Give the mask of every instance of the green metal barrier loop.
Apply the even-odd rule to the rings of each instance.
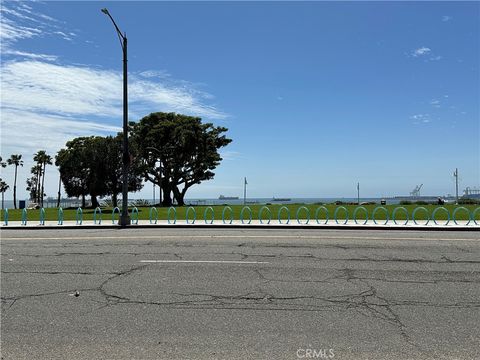
[[[214,211],[212,207],[207,207],[204,211],[204,220],[206,224],[213,224],[214,220]],[[211,222],[208,222],[207,217],[209,211],[210,211],[212,215],[210,221]]]
[[[382,224],[385,225],[388,223],[389,219],[389,215],[388,211],[385,207],[381,206],[378,206],[373,210],[372,215],[372,219],[375,225],[376,224],[377,224],[375,217],[376,212],[380,210],[384,210],[385,212],[386,218],[384,223]]]
[[[259,220],[260,224],[264,224],[263,223],[262,215],[264,210],[266,210],[268,214],[269,218],[268,219],[267,224],[270,224],[272,217],[272,213],[268,206],[263,206],[259,211]]]
[[[248,210],[249,214],[249,219],[247,224],[250,224],[252,220],[252,211],[249,206],[244,206],[241,211],[240,214],[240,219],[242,224],[244,224],[244,217],[243,219],[244,211],[247,210]]]
[[[415,218],[415,215],[417,211],[421,210],[425,211],[425,212],[427,216],[427,222],[424,224],[422,225],[426,225],[428,224],[430,220],[430,216],[428,210],[424,207],[417,207],[413,210],[412,215],[412,219],[415,225],[419,225],[418,224]]]
[[[358,224],[357,219],[357,213],[359,210],[363,210],[365,212],[366,218],[362,225],[363,225],[367,224],[368,220],[368,211],[365,207],[361,206],[357,206],[359,207],[356,207],[353,213],[353,217],[355,224]]]
[[[318,217],[320,210],[324,210],[326,214],[326,219],[324,223],[325,224],[327,224],[329,220],[329,214],[328,210],[325,206],[321,206],[317,208],[315,212],[315,219],[317,224],[319,224],[319,220]]]
[[[290,212],[288,208],[289,207],[283,206],[279,209],[278,214],[278,220],[279,224],[282,224],[281,215],[282,210],[285,210],[287,213],[288,218],[287,219],[286,224],[289,224],[290,220]]]
[[[472,220],[473,220],[475,225],[480,225],[477,223],[476,216],[477,212],[479,212],[480,211],[480,207],[478,207],[473,211],[472,216]]]
[[[230,211],[230,215],[229,224],[232,224],[233,220],[233,211],[231,207],[229,206],[225,206],[222,212],[222,221],[224,225],[225,223],[225,214],[228,209]]]
[[[45,210],[46,209],[42,208],[40,210],[40,218],[39,225],[40,225],[44,226],[45,224]]]
[[[112,211],[112,224],[115,224],[115,213],[119,213],[118,214],[120,218],[120,209],[117,207],[115,207]]]
[[[192,224],[194,224],[196,220],[196,212],[195,208],[190,206],[190,207],[187,208],[186,215],[186,223],[189,224],[190,224],[189,219],[189,212],[192,211],[193,211],[193,219]]]
[[[345,224],[348,222],[348,211],[344,206],[340,206],[338,207],[337,207],[334,213],[334,219],[337,224],[339,223],[337,219],[337,215],[339,210],[344,210],[346,215],[346,220],[342,223]]]
[[[299,217],[300,213],[301,210],[305,210],[307,215],[307,218],[305,224],[308,224],[310,220],[310,212],[308,208],[304,206],[302,206],[298,208],[296,212],[296,219],[298,224],[302,224]]]
[[[444,210],[446,212],[447,216],[447,220],[445,224],[442,225],[448,225],[448,224],[450,221],[450,214],[448,210],[444,207],[437,207],[437,209],[436,207],[432,213],[431,218],[433,221],[435,225],[439,225],[438,224],[435,218],[436,213],[440,210]]]
[[[79,207],[76,212],[76,225],[82,225],[83,221],[83,211],[81,207]]]
[[[27,225],[27,209],[25,208],[22,210],[22,214],[21,225]]]
[[[4,223],[5,224],[3,225],[8,226],[8,209],[4,209],[3,213],[4,215],[4,219],[3,217]]]
[[[98,224],[100,225],[102,220],[102,212],[100,207],[96,207],[94,211],[93,217],[94,223],[95,225],[97,222],[97,218],[96,220],[97,214],[97,210],[99,213],[99,220]]]
[[[135,206],[132,210],[131,220],[131,224],[133,224],[138,225],[139,215],[138,208],[136,207]]]
[[[158,218],[158,209],[157,211],[156,207],[151,207],[149,211],[149,223],[152,224],[152,214],[155,213],[155,220],[154,224],[157,224]]]
[[[56,224],[60,225],[63,225],[64,217],[63,208],[59,207],[58,210],[58,223]]]
[[[171,217],[170,215],[173,209],[174,216],[173,223],[174,224],[175,224],[177,220],[177,213],[176,208],[172,206],[172,207],[169,208],[167,214],[167,223],[170,224],[171,224]]]
[[[455,224],[458,225],[456,218],[456,213],[461,210],[465,210],[467,213],[469,218],[467,223],[466,224],[467,226],[471,222],[471,218],[472,218],[470,211],[467,208],[463,207],[457,207],[453,212],[452,217]]]
[[[397,207],[393,210],[392,214],[392,218],[395,225],[397,225],[396,216],[397,211],[400,210],[404,211],[406,216],[406,219],[403,225],[406,225],[409,221],[409,217],[407,209],[404,207]]]

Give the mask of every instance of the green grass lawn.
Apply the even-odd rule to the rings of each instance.
[[[328,217],[333,222],[337,211],[337,219],[342,220],[348,218],[353,220],[355,209],[357,221],[361,224],[366,218],[368,212],[368,219],[372,219],[373,210],[379,205],[363,205],[364,210],[355,205],[340,205],[328,204],[324,205],[302,204],[294,204],[284,205],[274,204],[272,205],[249,205],[252,219],[259,220],[259,211],[262,211],[262,219],[266,221],[271,217],[272,221],[278,221],[280,210],[280,218],[284,223],[290,215],[290,222],[296,222],[297,216],[301,219],[309,218],[313,222],[317,216],[323,223],[328,213]],[[204,222],[205,216],[208,222],[213,218],[217,221],[222,221],[222,212],[227,223],[232,218],[239,221],[243,209],[243,219],[247,222],[250,217],[250,211],[242,205],[233,205],[228,207],[222,205],[218,206],[202,206],[186,207],[178,207],[170,211],[169,217],[173,221],[176,212],[176,220],[185,220],[187,209],[191,223],[196,216],[196,221]],[[425,220],[427,216],[431,219],[433,211],[442,206],[434,205],[419,206],[415,205],[387,205],[382,208],[387,210],[389,219],[392,219],[392,214],[396,208],[405,208],[396,210],[395,218],[400,223],[406,219],[406,212],[410,220],[415,209],[421,207],[427,210],[418,209],[415,215],[415,220]],[[455,208],[462,207],[468,209],[469,213],[461,208],[456,214],[456,220],[467,220],[469,216],[475,212],[475,220],[480,221],[480,207],[476,205],[465,205],[459,206],[448,204],[443,206],[449,213],[451,221]],[[94,219],[94,209],[84,209],[81,214],[75,209],[64,209],[63,214],[63,220],[76,220],[77,215],[82,217],[83,221]],[[101,216],[102,222],[112,222],[112,208],[101,208],[101,215],[98,211],[96,215],[97,221]],[[58,208],[46,208],[45,213],[45,221],[58,221]],[[151,207],[139,207],[138,212],[138,220],[149,220]],[[38,222],[40,218],[40,210],[27,210],[27,222]],[[22,211],[8,209],[8,221],[20,221],[22,217]],[[169,208],[157,208],[159,220],[167,220]],[[379,208],[375,213],[375,220],[386,220],[386,210]],[[435,213],[435,220],[446,220],[448,215],[442,208]],[[119,219],[116,211],[114,215],[115,223]],[[5,212],[2,211],[1,221],[4,221]],[[151,219],[155,220],[155,214],[153,210]],[[133,214],[133,218],[137,217]]]

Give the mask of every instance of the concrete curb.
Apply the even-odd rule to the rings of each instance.
[[[185,223],[167,224],[169,223],[151,224],[147,223],[141,224],[133,224],[127,227],[122,227],[116,224],[87,224],[77,225],[73,224],[63,224],[65,225],[49,224],[42,225],[38,224],[26,225],[15,224],[6,226],[4,225],[0,227],[1,230],[40,230],[95,229],[134,229],[157,228],[202,229],[200,228],[213,229],[303,229],[319,229],[323,230],[327,229],[338,230],[379,230],[424,231],[480,231],[480,226],[474,224],[472,225],[421,225],[409,224],[405,225],[364,224],[366,225],[356,224],[265,224],[256,223],[246,224],[237,223],[227,224],[209,224],[201,223],[189,224]]]

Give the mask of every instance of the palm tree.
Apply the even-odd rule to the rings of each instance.
[[[10,158],[7,161],[8,165],[15,165],[15,171],[14,182],[13,195],[14,209],[17,209],[16,194],[16,190],[17,172],[18,166],[23,166],[22,155],[16,154],[12,154]]]
[[[0,155],[0,165],[3,169],[4,168],[8,165],[4,162],[3,163],[3,159]]]
[[[34,161],[36,161],[38,165],[40,165],[43,167],[39,175],[39,181],[42,176],[41,189],[39,185],[39,202],[42,204],[39,206],[43,207],[44,188],[44,184],[46,165],[52,165],[52,158],[51,156],[47,154],[45,150],[39,150],[34,156]]]
[[[9,188],[9,184],[8,186],[0,177],[0,191],[2,195],[2,211],[4,208],[4,194],[7,190]]]

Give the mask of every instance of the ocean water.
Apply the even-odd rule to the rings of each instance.
[[[357,202],[358,198],[336,198],[290,198],[290,200],[284,201],[275,201],[271,198],[246,198],[246,205],[253,204],[296,204],[300,203],[305,204],[313,204],[320,203],[324,204],[335,203],[336,201],[349,202]],[[243,205],[244,203],[243,197],[239,199],[232,200],[226,199],[185,199],[185,204],[198,205]],[[382,198],[364,198],[360,197],[360,203],[365,202],[374,202],[380,204]],[[387,204],[398,204],[401,200],[390,198],[385,198]]]

